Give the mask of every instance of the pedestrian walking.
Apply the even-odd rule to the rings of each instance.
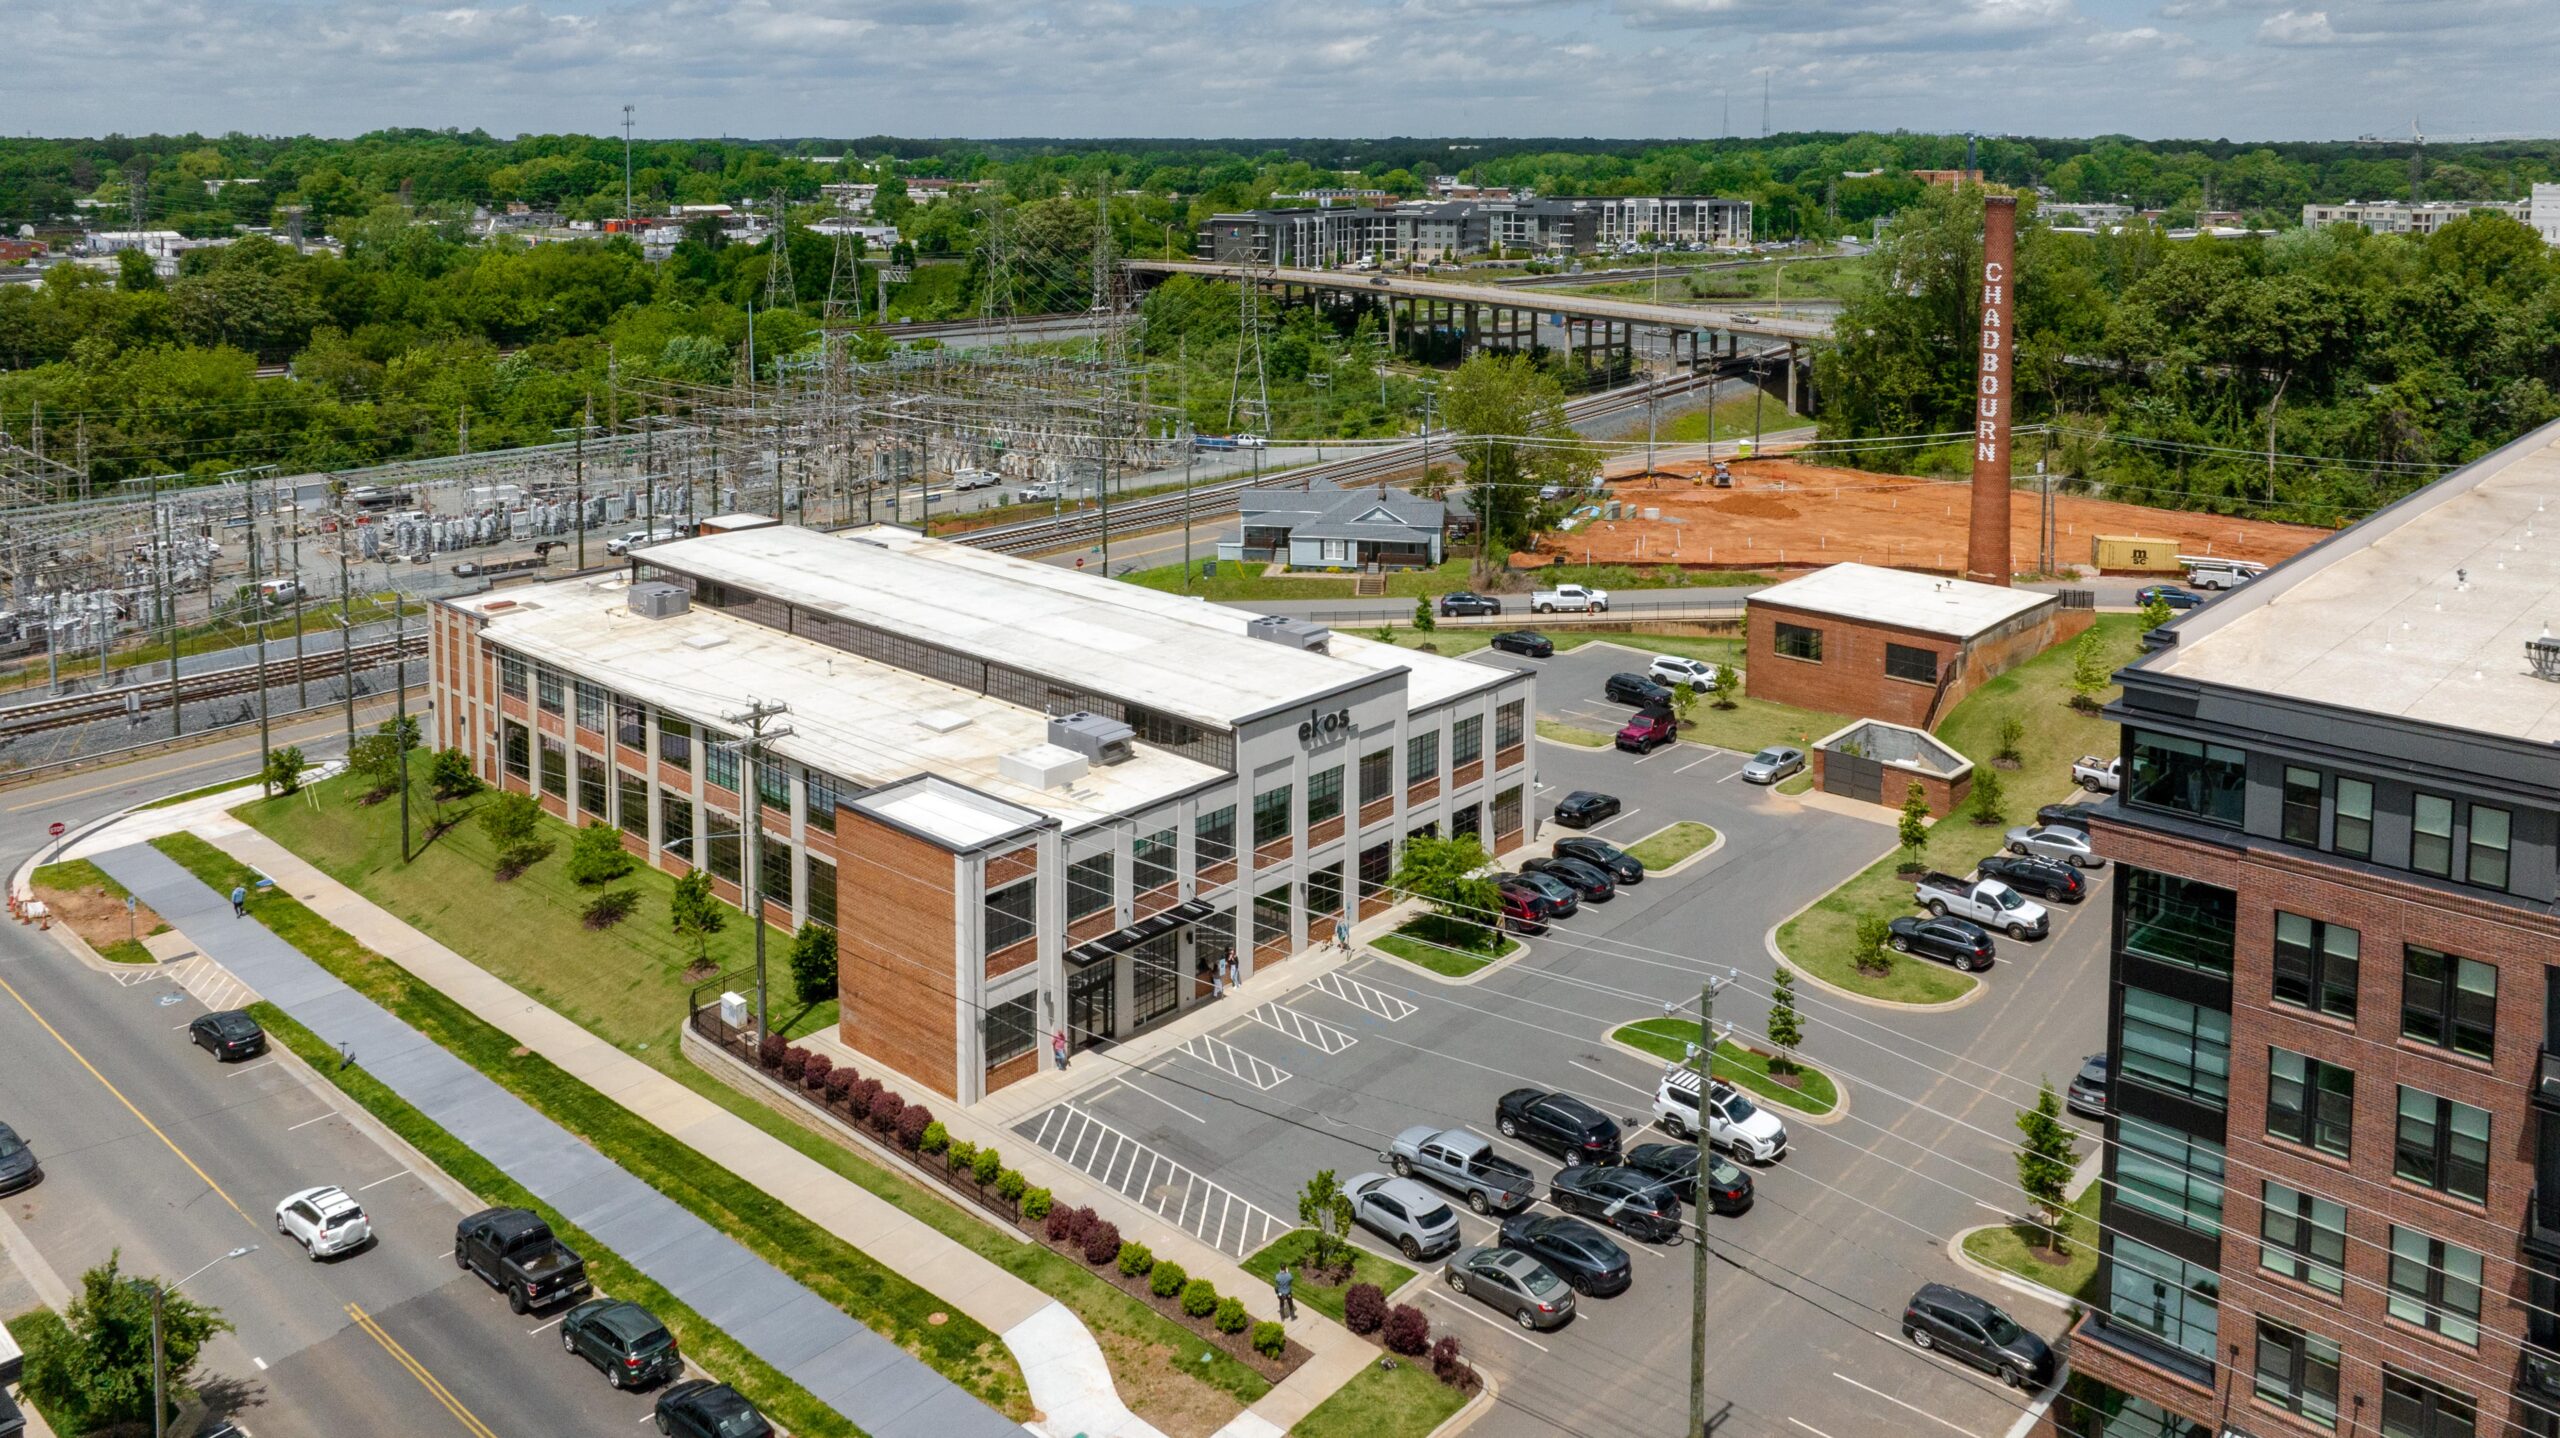
[[[1061,1028],[1054,1031],[1051,1045],[1057,1070],[1064,1071],[1068,1066],[1069,1046],[1065,1029]]]
[[[244,887],[235,885],[230,896],[236,918],[245,917],[248,896]]]
[[[1239,988],[1241,981],[1240,966],[1234,950],[1230,946],[1226,960],[1226,984],[1231,989]]]
[[[1296,1312],[1293,1293],[1293,1275],[1290,1269],[1284,1264],[1275,1275],[1274,1284],[1280,1316],[1283,1321],[1294,1319]]]
[[[1343,916],[1337,916],[1333,927],[1334,945],[1347,956],[1351,951],[1347,918]]]
[[[1225,967],[1213,964],[1211,971],[1211,995],[1213,999],[1222,998],[1225,991]]]

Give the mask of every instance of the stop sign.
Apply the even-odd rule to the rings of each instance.
[[[49,837],[60,838],[66,831],[66,825],[58,821],[49,825]]]

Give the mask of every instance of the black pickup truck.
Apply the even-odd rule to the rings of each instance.
[[[463,1219],[457,1226],[455,1252],[456,1266],[473,1272],[506,1295],[511,1311],[519,1314],[592,1291],[581,1257],[558,1241],[540,1217],[523,1208],[492,1208]]]

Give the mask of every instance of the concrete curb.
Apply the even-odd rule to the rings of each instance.
[[[1947,1251],[1953,1261],[1976,1276],[2068,1313],[2081,1307],[2078,1301],[2054,1289],[2029,1281],[1979,1262],[1964,1251],[1965,1240],[1973,1234],[2005,1228],[2006,1224],[1983,1224],[1962,1229],[1947,1241]]]
[[[1824,1073],[1832,1082],[1840,1098],[1828,1113],[1818,1115],[1766,1099],[1746,1088],[1742,1091],[1762,1103],[1775,1109],[1783,1109],[1787,1121],[1800,1121],[1820,1126],[1835,1124],[1845,1119],[1850,1112],[1852,1088],[1845,1080],[1827,1070],[1820,1070],[1818,1065],[1806,1065]],[[1668,1062],[1653,1054],[1616,1038],[1616,1030],[1626,1024],[1612,1025],[1607,1041],[1619,1049],[1651,1062]],[[1754,1045],[1741,1045],[1755,1052],[1763,1052]]]
[[[1688,855],[1666,868],[1647,871],[1644,877],[1650,879],[1671,876],[1710,858],[1726,846],[1728,836],[1725,831],[1707,825],[1714,837],[1707,846]],[[1629,851],[1646,840],[1677,827],[1681,822],[1701,822],[1675,820],[1626,845],[1619,846]]]
[[[1373,946],[1375,939],[1361,943],[1359,954],[1364,957],[1373,957],[1393,966],[1397,973],[1408,973],[1418,979],[1446,986],[1459,987],[1474,985],[1528,957],[1532,951],[1531,941],[1518,935],[1505,933],[1514,946],[1514,950],[1500,959],[1492,960],[1471,974],[1460,977],[1444,976]]]
[[[1784,964],[1800,978],[1825,993],[1856,1003],[1886,1010],[1913,1013],[1934,1013],[1950,1011],[1978,1000],[1988,992],[1988,985],[1977,975],[1966,975],[1973,980],[1973,987],[1955,998],[1942,1003],[1919,1004],[1875,998],[1836,985],[1810,972],[1799,962],[1788,957],[1779,946],[1778,935],[1781,929],[1830,897],[1827,893],[1770,926],[1764,935],[1764,947],[1774,962]]]

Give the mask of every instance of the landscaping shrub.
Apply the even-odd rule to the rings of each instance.
[[[1004,1167],[998,1174],[995,1186],[999,1197],[1008,1202],[1018,1202],[1027,1190],[1027,1182],[1019,1171]]]
[[[1045,1234],[1053,1244],[1072,1244],[1079,1241],[1085,1225],[1085,1210],[1074,1207],[1056,1207],[1046,1217]]]
[[[1186,1287],[1189,1280],[1186,1270],[1179,1263],[1168,1261],[1158,1261],[1151,1270],[1149,1277],[1149,1287],[1152,1294],[1160,1298],[1171,1298]]]
[[[636,862],[623,846],[621,833],[613,824],[596,819],[580,827],[573,837],[566,868],[572,881],[584,887],[610,882],[630,872]]]
[[[859,1076],[855,1070],[849,1066],[833,1070],[827,1077],[825,1095],[827,1103],[832,1106],[842,1106]]]
[[[893,1133],[903,1118],[906,1106],[903,1098],[892,1091],[881,1095],[874,1105],[869,1116],[869,1123],[875,1131],[884,1135]]]
[[[1119,1230],[1111,1221],[1095,1217],[1088,1225],[1082,1238],[1082,1249],[1088,1263],[1097,1266],[1112,1262],[1121,1250],[1122,1242]]]
[[[781,1069],[784,1079],[797,1083],[804,1077],[810,1055],[806,1049],[795,1045],[787,1047],[782,1060]]]
[[[1407,1356],[1421,1356],[1429,1346],[1429,1326],[1427,1318],[1419,1309],[1409,1305],[1395,1305],[1388,1314],[1382,1332],[1382,1341],[1391,1352]]]
[[[1279,1360],[1285,1351],[1286,1337],[1284,1328],[1279,1322],[1266,1320],[1255,1324],[1252,1329],[1251,1342],[1255,1350],[1268,1359]]]
[[[849,1096],[848,1111],[856,1120],[866,1119],[883,1091],[880,1081],[870,1078],[865,1078],[858,1081]]]
[[[977,1150],[972,1159],[972,1174],[981,1185],[996,1181],[1002,1168],[999,1151],[991,1147]]]
[[[1028,1188],[1019,1201],[1020,1212],[1026,1221],[1039,1222],[1054,1210],[1054,1196],[1048,1188]]]
[[[1155,1259],[1150,1249],[1137,1241],[1123,1242],[1117,1256],[1117,1264],[1123,1274],[1133,1277],[1143,1277],[1148,1275],[1155,1265]]]
[[[1223,1297],[1217,1302],[1213,1322],[1218,1331],[1231,1335],[1245,1331],[1250,1321],[1246,1310],[1241,1300],[1234,1297]]]
[[[950,1140],[946,1126],[938,1120],[931,1120],[922,1126],[917,1147],[930,1156],[943,1154],[950,1148]]]
[[[586,928],[600,931],[610,928],[631,916],[639,905],[639,895],[636,889],[612,889],[597,895],[581,907],[581,919]]]
[[[1382,1289],[1376,1284],[1363,1282],[1351,1285],[1345,1293],[1345,1323],[1355,1334],[1366,1335],[1376,1333],[1386,1321],[1388,1308]]]
[[[779,1035],[767,1034],[760,1041],[758,1048],[758,1058],[763,1067],[770,1069],[779,1067],[783,1062],[787,1047],[786,1043]]]
[[[1460,1340],[1453,1334],[1444,1334],[1431,1345],[1429,1356],[1434,1375],[1445,1383],[1451,1383],[1456,1369],[1463,1366]]]
[[[806,1087],[812,1091],[823,1090],[833,1069],[833,1059],[822,1053],[812,1053],[805,1064],[803,1080]]]
[[[1211,1283],[1205,1279],[1192,1279],[1181,1289],[1181,1306],[1186,1315],[1197,1318],[1210,1316],[1218,1306],[1219,1296]]]
[[[904,1108],[896,1130],[896,1137],[901,1147],[911,1153],[920,1150],[927,1130],[938,1126],[928,1110],[921,1105],[909,1105]]]
[[[955,1140],[950,1142],[947,1151],[947,1162],[954,1171],[974,1171],[978,1148],[974,1143],[966,1140]]]

